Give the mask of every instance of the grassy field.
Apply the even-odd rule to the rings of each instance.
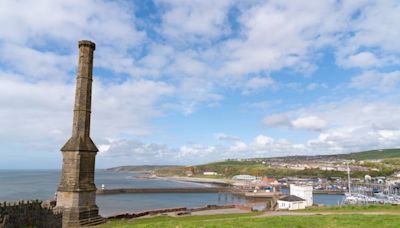
[[[363,207],[359,206],[333,207],[309,209],[300,212],[338,212],[331,215],[318,215],[318,213],[311,215],[301,215],[279,216],[262,217],[261,213],[236,214],[220,215],[194,216],[179,217],[159,216],[151,218],[146,218],[120,221],[122,220],[117,220],[111,221],[107,224],[97,227],[104,228],[119,227],[123,228],[146,227],[184,227],[235,227],[270,227],[301,228],[312,227],[325,228],[372,227],[400,227],[400,215],[371,215],[349,214],[340,214],[338,213],[361,212],[370,212],[374,211],[385,212],[400,212],[400,207],[388,205],[372,205]]]
[[[273,228],[284,227],[286,228],[291,227],[301,228],[312,227],[326,228],[367,227],[400,227],[400,216],[394,215],[357,215],[322,215],[300,216],[286,216],[264,217],[227,217],[227,215],[223,216],[194,216],[178,218],[174,218],[165,216],[145,219],[139,219],[128,221],[113,221],[108,224],[101,226],[102,228],[111,227],[118,227],[122,228],[135,227],[161,227],[165,228],[188,227],[266,227],[275,227]]]
[[[371,212],[375,211],[384,212],[399,212],[400,214],[400,206],[394,205],[366,205],[362,206],[352,205],[347,205],[345,206],[336,206],[317,208],[308,208],[304,210],[301,211],[304,212]]]

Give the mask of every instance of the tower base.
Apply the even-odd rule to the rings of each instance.
[[[107,220],[99,215],[99,210],[95,202],[95,191],[83,192],[69,192],[57,191],[57,204],[54,210],[63,213],[62,226],[63,228],[91,226],[101,224],[106,222]]]
[[[63,228],[76,227],[81,227],[98,225],[106,222],[107,220],[108,219],[102,217],[99,215],[97,206],[93,207],[86,207],[72,208],[64,209],[63,211],[63,215],[62,224]]]

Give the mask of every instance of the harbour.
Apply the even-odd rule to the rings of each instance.
[[[212,188],[214,192],[203,192],[169,193],[161,192],[157,193],[113,194],[97,194],[97,202],[100,208],[100,214],[107,216],[124,213],[175,207],[203,207],[207,205],[245,204],[247,202],[253,202],[258,201],[253,199],[229,192],[216,192],[216,188]],[[60,170],[0,170],[0,201],[12,201],[32,199],[46,200],[53,199],[60,173]],[[100,188],[103,183],[108,189],[117,188],[121,189],[126,188],[156,189],[177,188],[209,188],[213,186],[209,184],[189,182],[178,180],[169,180],[166,178],[153,179],[141,178],[146,174],[142,173],[124,172],[118,173],[101,170],[97,170],[95,179],[96,185]],[[336,205],[343,200],[343,195],[314,194],[314,202],[326,205]]]

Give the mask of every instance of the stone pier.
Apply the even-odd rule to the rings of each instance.
[[[61,180],[57,190],[57,202],[55,210],[63,211],[63,227],[76,227],[99,224],[106,221],[98,213],[98,208],[96,204],[96,187],[94,182],[95,166],[95,159],[98,149],[90,137],[90,125],[91,105],[92,83],[93,55],[95,48],[95,43],[84,40],[79,42],[79,58],[75,99],[72,136],[62,148],[63,159]]]

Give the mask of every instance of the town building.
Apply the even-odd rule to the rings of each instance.
[[[290,187],[290,194],[301,198],[305,200],[306,202],[306,206],[308,207],[313,205],[313,188],[312,186],[304,185],[299,185],[291,184]]]
[[[263,176],[261,179],[261,181],[263,184],[272,185],[277,185],[280,183],[275,179],[277,178],[267,176]]]
[[[191,166],[186,166],[184,169],[186,176],[193,176],[194,172],[194,168]]]
[[[281,210],[292,210],[305,209],[306,205],[306,200],[294,195],[288,195],[290,196],[286,196],[278,200],[277,199],[278,209]]]
[[[255,176],[247,175],[236,175],[232,177],[233,180],[248,181],[255,181],[257,178]]]

